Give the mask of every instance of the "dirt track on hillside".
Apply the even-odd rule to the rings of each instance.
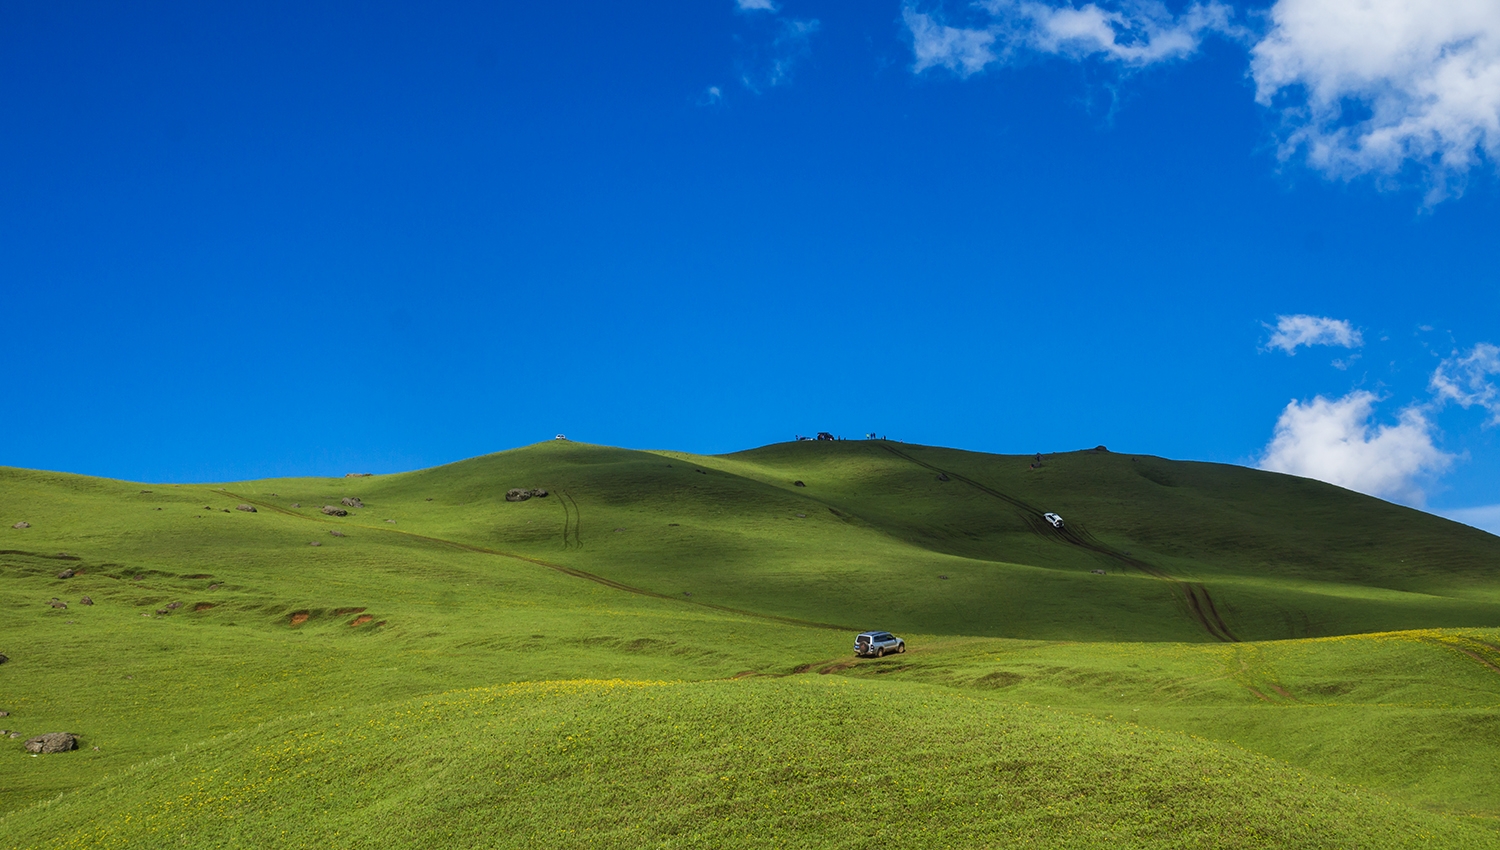
[[[1236,642],[1240,640],[1225,624],[1205,585],[1175,578],[1157,567],[1098,541],[1078,522],[1070,521],[1060,529],[1054,528],[1044,518],[1044,511],[1018,498],[960,474],[920,460],[888,443],[881,446],[895,456],[969,486],[1010,505],[1027,523],[1033,532],[1049,540],[1058,541],[1097,553],[1170,585],[1186,612],[1212,637],[1223,642]]]

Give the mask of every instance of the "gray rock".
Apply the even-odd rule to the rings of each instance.
[[[236,506],[236,510],[253,513],[258,512],[254,506],[246,503],[243,503]]]
[[[77,738],[72,734],[59,732],[46,734],[34,737],[26,741],[24,746],[27,752],[35,754],[52,754],[70,751],[77,748]]]
[[[364,503],[357,497],[344,497],[341,501],[342,505],[352,508],[361,508],[365,507]]]
[[[0,717],[7,717],[11,714],[7,711],[0,710]]]
[[[143,574],[136,574],[133,579],[135,581],[141,581],[145,578]]]
[[[158,615],[165,616],[170,612],[165,609],[158,609],[154,612]]]
[[[70,568],[63,570],[57,574],[57,579],[66,579],[74,577],[76,574],[75,570]]]
[[[344,537],[346,536],[344,532],[337,530],[330,530],[330,535],[337,537]]]
[[[373,473],[364,472],[366,473],[346,473],[345,478],[353,478],[372,477]]]
[[[217,583],[212,583],[208,588],[209,591],[213,591],[219,589],[221,585]]]
[[[81,605],[90,606],[94,605],[93,600],[88,596],[83,596],[79,601]]]
[[[800,480],[795,480],[793,483],[794,486],[799,487],[804,487],[806,486],[804,482]]]
[[[175,610],[181,608],[183,603],[179,601],[175,601],[166,607],[170,610]]]
[[[392,519],[388,519],[383,521],[386,523],[389,524],[396,524],[396,521]]]
[[[301,508],[301,507],[300,503],[293,503],[291,507],[296,508]]]
[[[537,488],[531,490],[531,496],[539,498],[545,498],[549,496],[549,492],[544,489]]]
[[[55,598],[48,604],[55,609],[67,609],[68,605],[64,602]]]
[[[341,508],[329,505],[326,505],[321,508],[321,512],[326,515],[338,517],[344,517],[348,516],[348,511]]]
[[[9,660],[7,655],[0,654],[0,664],[4,664]],[[1,717],[5,715],[0,715]]]
[[[25,529],[31,527],[30,523],[25,521],[21,521],[16,523],[12,527],[15,529]]]
[[[1102,575],[1106,575],[1106,571],[1101,569],[1095,569],[1091,570],[1091,574]]]
[[[308,544],[314,547],[319,547],[323,544],[319,541],[313,541]]]
[[[525,501],[531,498],[531,491],[523,488],[513,488],[508,490],[505,496],[506,501],[511,502],[520,502]]]

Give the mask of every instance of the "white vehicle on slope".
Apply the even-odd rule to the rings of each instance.
[[[1051,512],[1046,512],[1043,517],[1045,520],[1055,528],[1060,529],[1064,528],[1064,521],[1058,514]]]

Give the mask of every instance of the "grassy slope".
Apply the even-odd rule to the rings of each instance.
[[[522,680],[609,678],[714,681],[744,670],[780,674],[809,669],[880,678],[905,697],[916,735],[947,728],[949,709],[929,710],[931,688],[963,690],[993,713],[1033,703],[1038,725],[1138,724],[1226,740],[1332,778],[1385,790],[1378,818],[1337,789],[1330,824],[1376,824],[1393,844],[1441,824],[1404,806],[1498,815],[1496,701],[1495,636],[1481,631],[1226,646],[1211,643],[1170,582],[1038,531],[1022,510],[963,480],[1063,514],[1103,543],[1176,578],[1202,582],[1241,638],[1493,624],[1495,539],[1419,514],[1303,481],[1223,467],[1088,453],[1053,457],[1035,473],[1020,459],[902,446],[903,458],[870,443],[783,445],[715,459],[551,443],[422,472],[363,480],[301,479],[209,487],[152,487],[16,470],[0,472],[1,547],[30,554],[0,554],[0,674],[0,727],[76,730],[101,751],[15,761],[0,777],[0,811],[103,779],[105,784],[45,808],[21,809],[0,823],[0,833],[35,828],[63,812],[152,806],[189,776],[167,770],[148,788],[122,778],[144,760],[190,745],[190,765],[245,763],[244,731],[313,711],[322,719],[407,697]],[[850,666],[847,633],[777,619],[914,631],[912,654]],[[613,830],[647,836],[698,810],[690,796]],[[357,494],[370,506],[345,519],[326,519],[314,507]],[[1210,806],[1250,806],[1259,790],[1222,784]],[[515,504],[502,500],[509,486],[546,486],[567,494]],[[691,747],[667,753],[660,770],[676,775],[701,758]],[[983,637],[1174,641],[1148,644],[1067,643],[987,639]],[[1084,813],[1068,827],[1102,842],[1111,830]],[[953,762],[923,781],[958,783],[970,768]],[[730,691],[683,685],[684,700],[723,700]],[[539,829],[564,810],[528,807],[527,829]],[[1195,763],[1223,766],[1230,751],[1203,744]],[[402,749],[383,758],[420,772],[420,758]],[[1136,828],[1140,805],[1121,803],[1114,812]],[[221,511],[245,499],[263,506],[257,514]],[[170,615],[142,617],[174,600],[187,604]],[[350,627],[352,608],[366,608],[373,622]],[[600,708],[601,723],[625,724],[629,717]],[[52,576],[65,565],[85,573],[62,582]],[[52,595],[74,603],[64,612],[43,605]],[[1249,821],[1269,829],[1274,806]],[[1018,828],[1008,814],[984,828]],[[922,462],[954,473],[946,483]]]

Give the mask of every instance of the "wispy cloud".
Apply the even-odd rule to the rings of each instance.
[[[781,14],[781,7],[773,0],[735,0],[737,9],[746,14],[745,23],[755,34],[742,38],[743,51],[738,62],[740,81],[745,88],[756,93],[791,82],[795,68],[811,54],[811,40],[821,27],[818,19],[799,19]]]
[[[1444,0],[1428,3],[1405,0],[1278,0],[1270,11],[1271,29],[1252,49],[1251,71],[1259,103],[1281,109],[1285,119],[1280,156],[1288,159],[1301,153],[1312,167],[1332,177],[1346,179],[1367,175],[1395,177],[1410,166],[1426,173],[1429,204],[1461,191],[1463,177],[1484,158],[1500,158],[1500,4],[1492,0]]]
[[[1363,345],[1363,335],[1347,321],[1303,314],[1278,316],[1276,326],[1266,325],[1272,332],[1266,348],[1281,349],[1291,356],[1299,346],[1325,345],[1357,348]]]
[[[1489,425],[1500,425],[1500,392],[1491,376],[1500,376],[1500,347],[1487,343],[1479,343],[1466,354],[1457,352],[1440,363],[1430,379],[1429,387],[1440,405],[1451,401],[1466,409],[1477,405],[1485,409],[1490,415]]]
[[[1218,2],[1194,3],[1178,16],[1156,0],[1126,0],[1100,5],[1092,2],[1082,6],[1027,0],[984,0],[969,7],[970,25],[952,26],[938,14],[921,12],[911,4],[904,8],[902,17],[912,41],[914,56],[913,72],[920,73],[930,68],[943,67],[967,77],[996,62],[1009,62],[1025,54],[1055,55],[1077,60],[1095,58],[1127,67],[1139,67],[1187,57],[1197,52],[1204,38],[1211,33],[1238,34],[1231,7]]]
[[[948,26],[939,22],[930,15],[919,13],[908,7],[903,11],[903,18],[911,37],[915,59],[913,69],[917,74],[934,67],[944,67],[966,77],[978,72],[998,58],[993,48],[997,35],[991,31]]]
[[[1433,425],[1422,410],[1414,406],[1401,410],[1397,424],[1375,425],[1372,420],[1377,397],[1368,391],[1355,391],[1335,401],[1319,396],[1309,402],[1291,401],[1280,415],[1272,438],[1259,464],[1261,468],[1320,480],[1374,496],[1420,506],[1425,502],[1425,484],[1450,467],[1455,457],[1440,450],[1433,441]]]

